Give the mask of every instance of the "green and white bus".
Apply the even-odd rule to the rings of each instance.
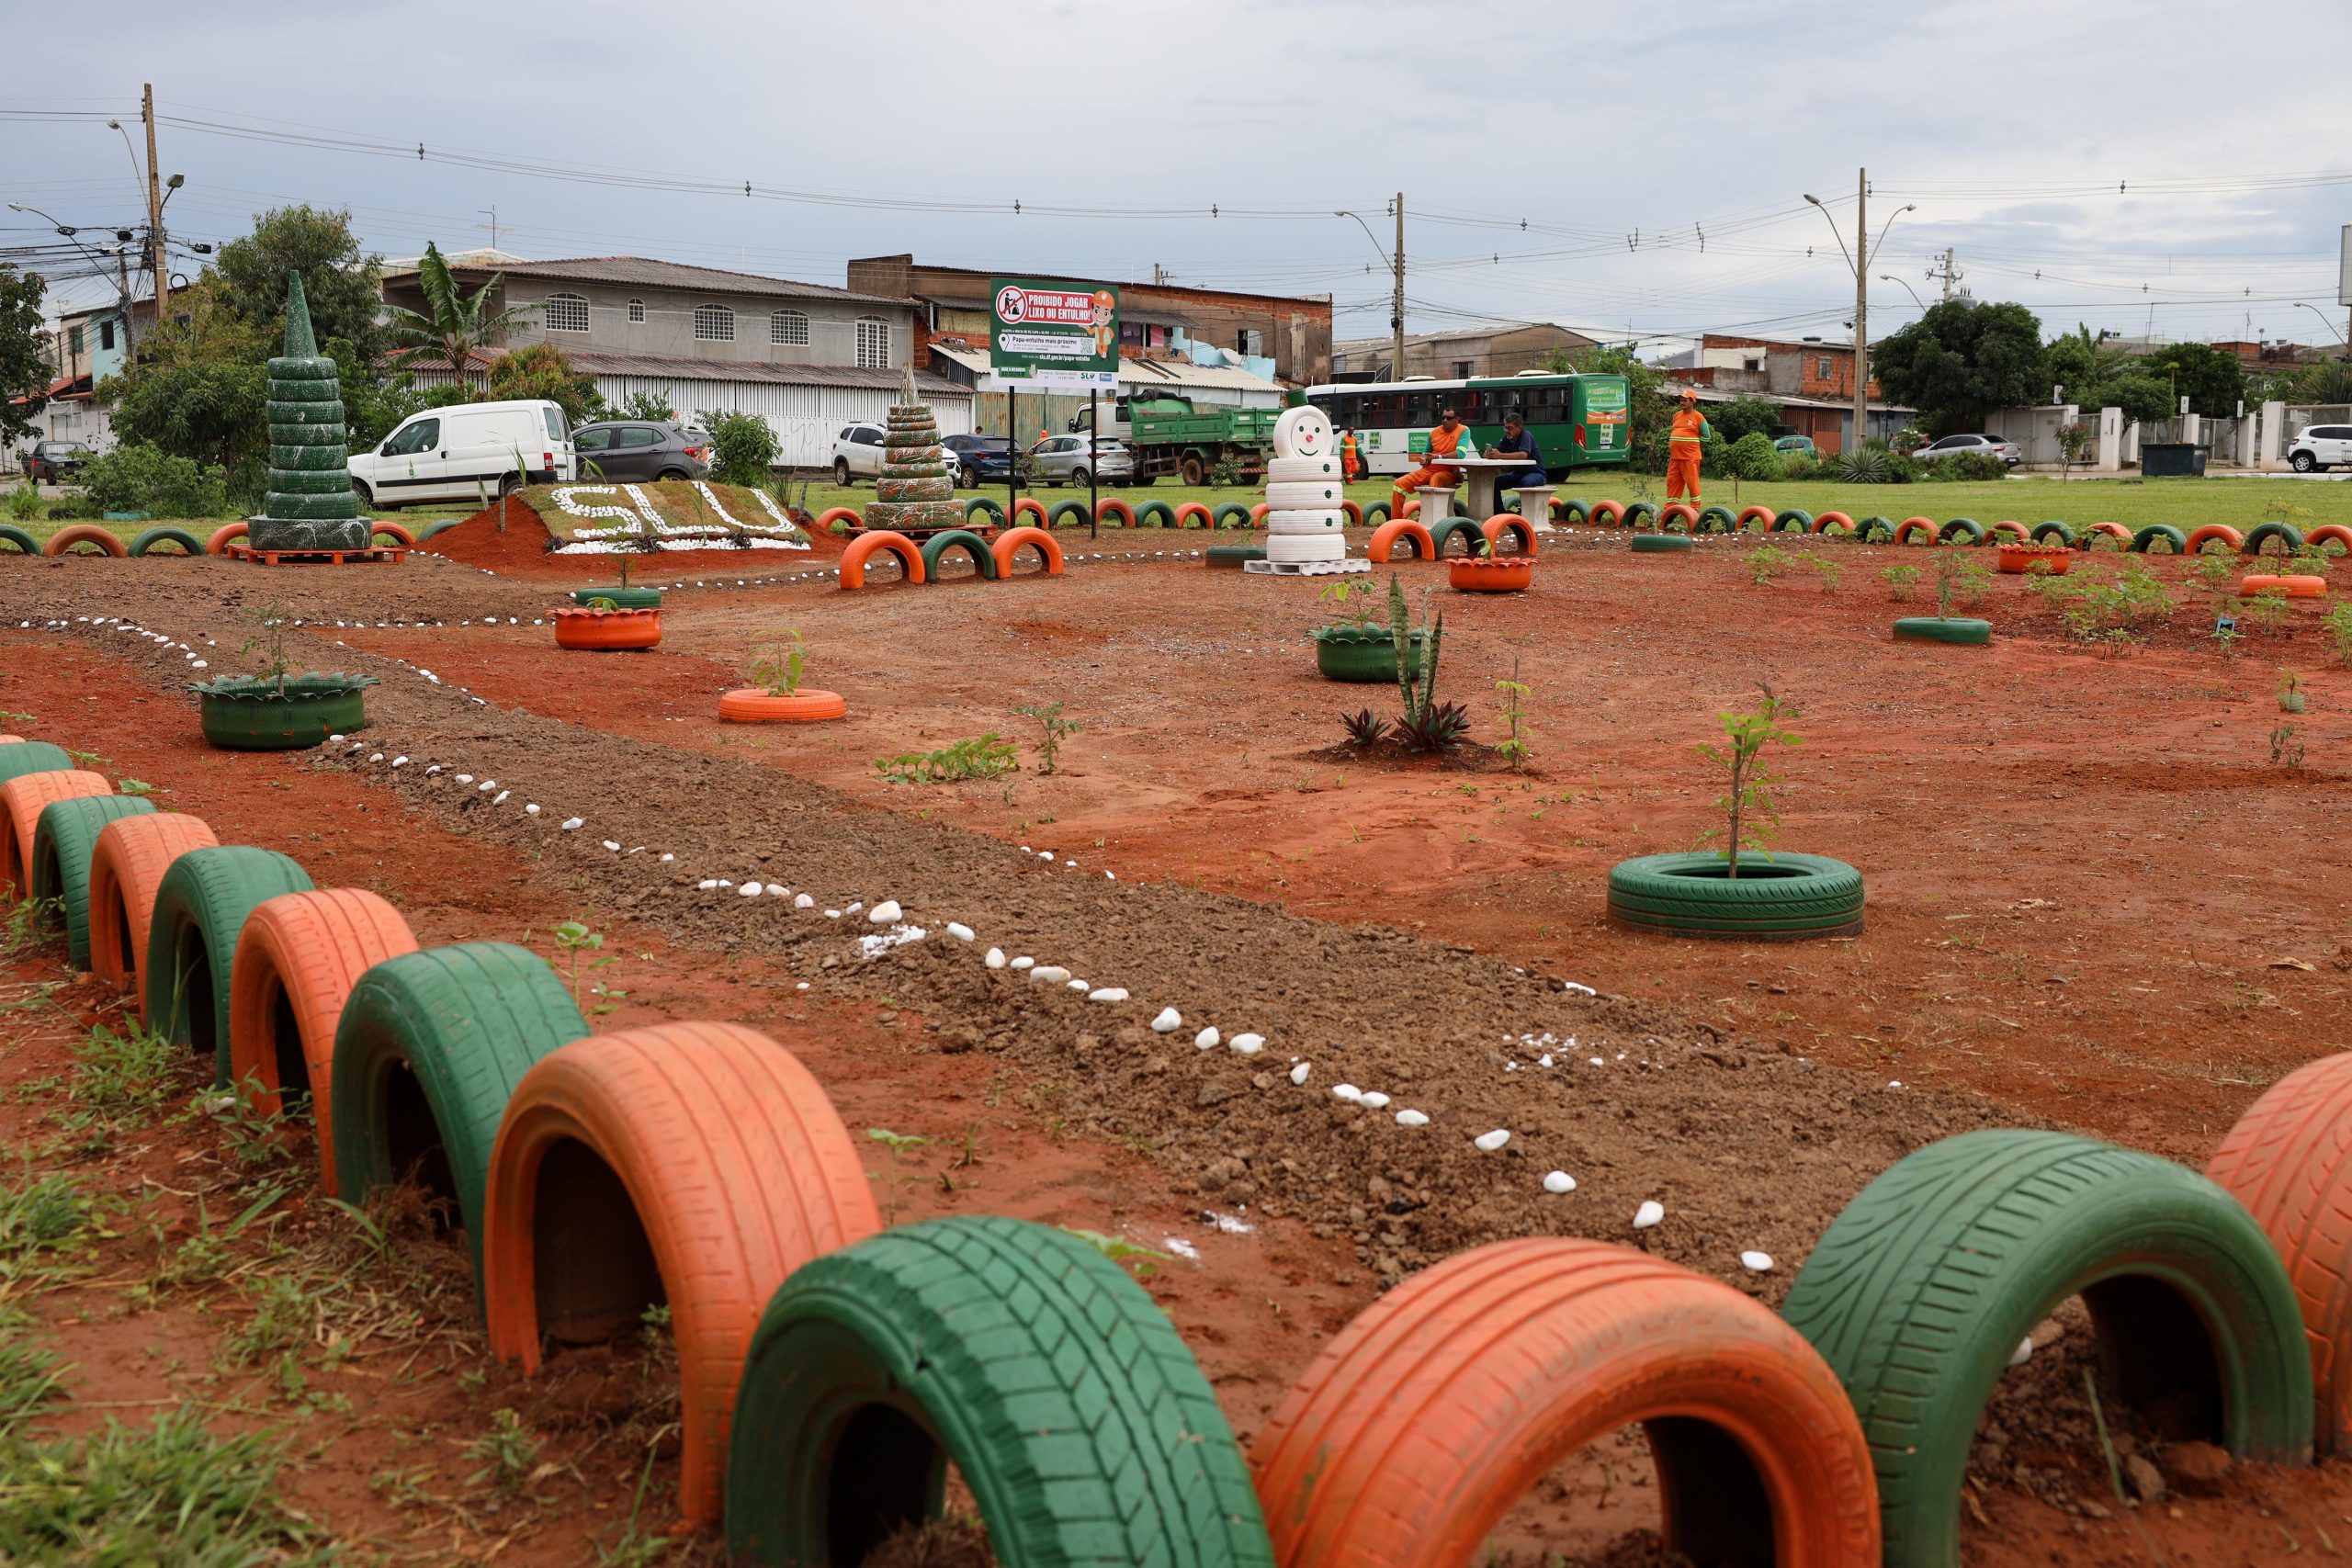
[[[1469,427],[1479,449],[1500,440],[1504,414],[1516,411],[1535,438],[1548,473],[1555,479],[1577,468],[1625,466],[1630,456],[1629,383],[1623,376],[1528,372],[1510,377],[1325,384],[1308,388],[1306,400],[1327,413],[1335,427],[1351,427],[1357,434],[1358,450],[1371,477],[1401,475],[1421,465],[1430,433],[1444,407],[1454,407]]]

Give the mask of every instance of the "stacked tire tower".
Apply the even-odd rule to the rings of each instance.
[[[1344,477],[1332,427],[1322,411],[1304,405],[1286,410],[1278,419],[1272,432],[1272,455],[1268,464],[1265,559],[1245,563],[1248,570],[1286,574],[1318,574],[1369,570],[1369,562],[1348,559],[1343,530],[1346,523]]]
[[[888,411],[883,465],[876,481],[876,500],[863,519],[867,531],[890,530],[919,536],[941,529],[963,527],[963,511],[954,501],[954,481],[931,409],[919,400],[910,367],[905,378],[899,400]]]
[[[283,354],[268,361],[266,421],[269,434],[269,470],[263,514],[248,519],[247,547],[256,552],[366,551],[372,542],[372,523],[361,516],[348,473],[345,415],[335,362],[318,353],[300,273],[290,271]]]

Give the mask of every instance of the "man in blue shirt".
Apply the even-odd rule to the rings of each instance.
[[[1549,482],[1536,442],[1517,412],[1505,414],[1503,441],[1487,448],[1485,455],[1489,457],[1524,457],[1529,466],[1525,469],[1503,471],[1497,479],[1498,492],[1514,491],[1523,486],[1540,486]]]

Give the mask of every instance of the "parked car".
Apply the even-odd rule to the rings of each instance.
[[[577,476],[575,447],[561,407],[550,400],[515,400],[445,406],[405,420],[373,450],[350,454],[349,468],[355,489],[369,511],[386,512],[416,502],[473,500],[483,492],[504,496],[526,484],[571,483]]]
[[[2325,424],[2311,426],[2297,435],[2288,449],[2287,459],[2296,472],[2310,472],[2335,466],[2352,465],[2352,425]]]
[[[1012,444],[1008,438],[970,434],[953,434],[943,437],[942,444],[948,451],[957,485],[968,488],[989,482],[1005,482],[1012,459]]]
[[[885,430],[880,424],[860,422],[842,426],[832,446],[831,463],[836,484],[847,486],[856,478],[878,478],[884,457]]]
[[[45,440],[37,443],[24,453],[22,466],[28,481],[56,484],[64,478],[78,473],[85,463],[95,455],[91,447],[81,442],[69,440]]]
[[[1777,437],[1773,443],[1773,451],[1783,456],[1799,454],[1810,457],[1817,455],[1815,444],[1813,438],[1800,434],[1791,434]]]
[[[1091,452],[1087,435],[1050,436],[1032,447],[1027,459],[1032,479],[1041,484],[1088,486],[1091,477],[1122,482],[1134,477],[1133,457],[1125,444],[1104,438],[1093,442]]]
[[[1982,434],[1963,434],[1949,435],[1913,451],[1910,455],[1918,461],[1933,461],[1967,453],[1977,453],[1996,456],[2013,468],[2023,460],[2022,449],[2015,443]]]
[[[710,453],[707,436],[699,446],[689,430],[674,423],[628,422],[595,422],[575,429],[572,439],[582,476],[615,481],[699,480],[707,477]]]

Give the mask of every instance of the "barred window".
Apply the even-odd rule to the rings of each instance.
[[[774,312],[771,318],[771,341],[773,344],[805,345],[810,343],[809,321],[806,314],[797,310],[786,310]]]
[[[544,302],[543,317],[548,330],[586,333],[590,330],[589,303],[585,298],[569,293],[556,293],[548,296]]]
[[[693,336],[698,340],[730,342],[735,338],[735,313],[728,307],[714,305],[696,306],[694,315]]]
[[[642,323],[647,320],[646,306],[641,299],[632,299],[628,301],[628,320],[633,323]]]
[[[889,365],[889,334],[887,321],[877,317],[860,317],[855,321],[856,362],[859,367],[887,368]]]

